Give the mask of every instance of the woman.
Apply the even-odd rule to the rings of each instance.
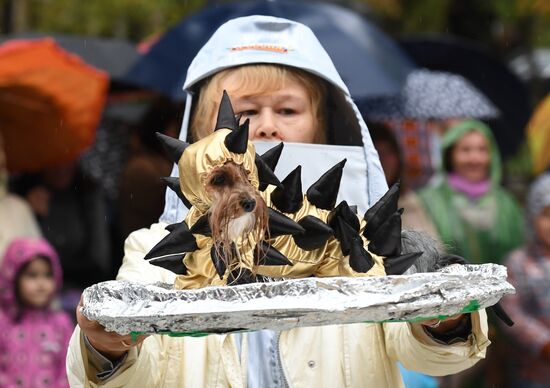
[[[523,232],[521,212],[513,199],[500,185],[501,169],[500,155],[490,129],[484,123],[474,120],[466,120],[448,129],[441,142],[443,163],[442,170],[443,179],[437,186],[424,189],[419,193],[424,205],[435,225],[443,243],[447,244],[451,252],[466,258],[475,263],[500,262],[505,255],[521,244]]]
[[[69,378],[73,383],[100,382],[108,386],[153,386],[176,387],[190,386],[243,387],[280,386],[363,386],[367,383],[382,387],[404,386],[395,360],[401,360],[405,366],[430,373],[452,373],[471,366],[482,357],[487,346],[485,313],[471,314],[471,327],[466,317],[441,322],[436,330],[459,329],[467,338],[458,345],[445,345],[434,340],[424,329],[422,324],[366,324],[295,329],[278,333],[267,330],[244,334],[210,336],[196,339],[155,336],[133,343],[131,337],[107,333],[96,323],[79,316],[79,326],[73,336],[69,350]],[[231,95],[235,111],[251,119],[250,132],[252,138],[292,141],[321,141],[324,137],[338,144],[363,144],[369,178],[366,194],[371,202],[376,201],[387,188],[380,165],[365,124],[324,49],[307,27],[289,20],[264,16],[252,16],[232,20],[221,26],[191,64],[185,86],[189,94],[180,138],[187,139],[187,123],[193,123],[192,136],[201,137],[200,130],[212,130],[222,90],[227,89]],[[164,223],[132,233],[126,243],[126,257],[117,279],[173,282],[175,275],[161,268],[152,267],[141,258],[166,234]],[[183,219],[184,209],[178,206],[179,200],[168,195],[163,222],[172,222]],[[194,117],[191,121],[191,108],[198,92],[200,96]],[[214,85],[213,100],[208,99],[208,85]],[[246,79],[252,74],[256,74],[250,82]],[[217,72],[222,75],[207,78]],[[274,66],[256,65],[268,63]]]

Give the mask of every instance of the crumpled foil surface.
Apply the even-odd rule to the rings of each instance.
[[[223,333],[235,331],[268,329],[283,330],[301,326],[312,326],[361,322],[412,321],[440,316],[449,316],[491,306],[506,294],[514,293],[515,289],[506,281],[507,275],[505,266],[493,264],[473,265],[461,265],[455,264],[437,272],[395,276],[352,278],[343,277],[325,278],[309,278],[234,286],[208,287],[192,290],[175,290],[171,284],[148,284],[126,281],[108,281],[91,286],[84,291],[82,313],[89,319],[97,321],[108,330],[121,334],[136,333]]]

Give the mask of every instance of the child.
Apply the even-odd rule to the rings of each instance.
[[[70,317],[62,311],[55,311],[49,306],[62,285],[62,272],[57,254],[46,240],[37,238],[19,238],[12,241],[7,249],[0,270],[0,387],[69,387],[65,370],[65,361],[68,343],[73,327]]]

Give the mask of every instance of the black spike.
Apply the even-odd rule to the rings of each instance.
[[[358,234],[357,236],[351,238],[350,241],[349,264],[352,269],[357,272],[364,273],[368,272],[374,265],[375,263],[372,257],[368,251],[364,249],[363,243],[361,238]]]
[[[170,232],[173,232],[180,224],[180,222],[178,222],[176,223],[170,224],[165,227],[165,231],[166,230]]]
[[[184,195],[181,190],[179,179],[180,178],[174,177],[162,177],[161,179],[166,185],[170,189],[175,192],[179,199],[183,202],[185,206],[189,209],[193,206],[192,205],[189,201]]]
[[[255,162],[258,173],[259,181],[259,190],[264,191],[268,185],[273,185],[277,187],[282,189],[283,186],[272,170],[263,160],[260,156],[256,154]]]
[[[230,272],[228,276],[227,283],[229,285],[236,285],[253,283],[257,282],[257,277],[248,269],[239,267]]]
[[[177,165],[183,153],[189,144],[178,139],[173,138],[160,133],[156,131],[156,136],[161,143],[164,149],[169,156],[170,160]]]
[[[238,129],[239,125],[234,112],[228,93],[224,90],[218,113],[216,125],[214,130],[216,131],[223,128],[227,128],[234,131]]]
[[[209,221],[209,217],[208,213],[206,213],[197,220],[193,225],[190,230],[192,234],[200,234],[206,236],[211,236],[211,232],[212,233]]]
[[[283,149],[284,147],[284,143],[280,142],[277,146],[273,147],[265,152],[265,153],[261,155],[261,158],[269,168],[274,172],[277,165]]]
[[[178,275],[187,275],[187,269],[183,262],[184,255],[178,254],[180,255],[168,256],[162,257],[150,260],[149,263],[153,265],[161,267],[169,270]]]
[[[343,169],[347,159],[343,159],[343,160],[324,173],[315,183],[310,186],[306,193],[309,202],[319,208],[327,210],[332,210],[335,206],[343,172]]]
[[[404,273],[410,268],[423,253],[421,252],[415,252],[397,256],[389,256],[384,259],[384,263],[385,271],[387,275],[400,275]]]
[[[293,266],[293,263],[289,259],[276,249],[264,241],[261,241],[259,249],[254,249],[254,261],[256,265],[272,266],[287,265]]]
[[[285,213],[293,213],[297,211],[302,207],[303,199],[301,176],[301,166],[299,165],[291,172],[287,176],[282,182],[283,188],[276,188],[271,194],[271,199],[274,205],[281,211]]]
[[[247,119],[242,126],[241,126],[236,130],[229,133],[225,138],[224,143],[227,149],[231,152],[239,154],[244,154],[246,151],[248,146],[249,128],[249,119]]]
[[[340,243],[341,250],[344,256],[350,255],[351,243],[354,238],[355,239],[360,238],[358,231],[353,227],[348,224],[343,218],[338,217],[335,221],[336,228],[333,228],[335,236]]]
[[[391,215],[397,211],[400,188],[400,182],[396,182],[372,207],[367,210],[364,216],[365,221],[367,222],[363,232],[363,236],[370,240],[372,239],[377,230]]]
[[[499,301],[494,305],[489,307],[489,308],[496,316],[498,318],[504,323],[508,326],[510,327],[514,325],[514,322],[506,312],[501,305]]]
[[[268,221],[269,237],[274,238],[281,235],[292,235],[305,233],[305,229],[300,225],[290,218],[283,214],[271,208],[268,208]]]
[[[185,253],[194,251],[198,249],[195,238],[185,222],[181,222],[166,236],[158,243],[145,255],[144,259],[147,260],[164,256]]]
[[[318,249],[324,246],[326,242],[333,234],[333,230],[325,223],[320,219],[311,215],[309,215],[302,218],[298,223],[301,226],[305,229],[305,233],[294,235],[293,238],[297,246],[308,251]]]
[[[226,262],[218,253],[222,254],[221,253],[223,252],[221,248],[218,251],[215,246],[216,245],[213,245],[210,252],[212,261],[216,270],[217,274],[219,275],[220,279],[223,279],[227,266]]]
[[[342,233],[342,229],[339,220],[343,221],[351,228],[358,233],[360,226],[359,220],[356,215],[347,203],[346,201],[342,201],[338,206],[329,213],[328,220],[328,225],[333,229],[335,237],[342,242],[343,237]]]
[[[369,250],[374,253],[380,256],[395,256],[401,254],[401,232],[402,226],[401,215],[403,211],[403,207],[390,216],[378,229],[369,243]]]

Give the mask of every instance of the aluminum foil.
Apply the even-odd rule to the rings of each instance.
[[[403,321],[412,321],[440,316],[449,316],[491,306],[506,294],[515,293],[514,289],[507,281],[506,267],[494,264],[478,265],[452,265],[438,272],[381,277],[347,278],[342,277],[326,278],[309,278],[234,286],[210,287],[193,290],[176,290],[169,284],[148,284],[126,281],[108,281],[91,286],[84,291],[84,306],[82,312],[87,318],[97,321],[108,330],[121,334],[136,333],[220,333],[263,329],[282,330],[298,327],[362,322]]]

